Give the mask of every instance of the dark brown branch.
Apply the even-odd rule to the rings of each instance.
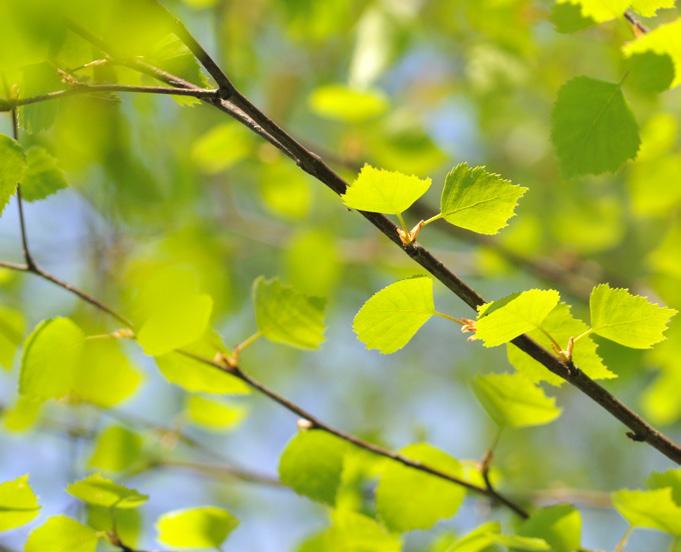
[[[572,364],[567,364],[553,355],[528,336],[524,335],[513,340],[513,344],[542,364],[549,370],[578,388],[629,428],[637,441],[645,441],[677,464],[681,464],[681,447],[650,425],[601,386]],[[229,102],[248,116],[272,138],[271,142],[281,144],[285,153],[293,158],[299,167],[337,193],[344,194],[348,184],[316,154],[301,144],[262,112],[237,90],[233,90]],[[357,211],[413,259],[474,310],[486,302],[481,296],[446,267],[425,248],[415,243],[408,245],[402,244],[395,226],[386,216],[376,213]],[[212,61],[207,65],[205,59],[199,58],[209,72],[214,71],[216,64]],[[223,100],[222,107],[229,107]],[[243,123],[254,130],[253,125]]]

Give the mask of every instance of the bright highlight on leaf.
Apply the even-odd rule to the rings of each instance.
[[[626,44],[623,48],[624,55],[628,57],[638,54],[648,52],[652,52],[659,55],[668,55],[671,59],[674,65],[674,69],[675,77],[672,83],[672,88],[681,84],[681,19],[676,19],[668,23],[658,26],[649,32]]]
[[[670,320],[678,311],[655,304],[644,297],[631,294],[628,290],[619,288],[612,288],[607,284],[600,284],[593,289],[590,298],[590,304],[591,326],[594,333],[625,346],[638,349],[646,349],[665,339],[664,333]]]
[[[301,349],[317,349],[324,340],[324,317],[325,301],[319,298],[309,297],[280,282],[277,278],[268,280],[263,277],[258,277],[253,284],[253,299],[256,323],[261,334],[271,341]]]
[[[433,283],[429,277],[416,277],[399,281],[384,288],[367,300],[354,318],[353,329],[359,340],[363,342],[368,349],[375,349],[384,354],[390,354],[404,347],[418,331],[436,312],[433,297]]]
[[[226,510],[213,506],[204,506],[169,512],[163,515],[157,520],[156,527],[159,541],[169,547],[179,548],[204,549],[202,548],[219,549],[233,530],[239,525],[239,520]]]
[[[556,0],[560,4],[573,4],[579,6],[583,17],[590,18],[599,23],[605,22],[622,16],[633,0]]]
[[[4,135],[0,134],[0,215],[9,200],[16,190],[17,186],[23,179],[26,169],[26,157],[22,148],[15,140]]]
[[[501,427],[527,427],[547,424],[559,417],[562,410],[555,405],[555,399],[546,396],[543,390],[520,374],[489,374],[477,376],[473,381],[473,389],[477,397],[491,418]]]
[[[349,446],[343,441],[325,432],[312,429],[299,432],[290,440],[280,458],[279,465],[279,476],[281,481],[297,493],[317,501],[333,506],[336,500],[336,495],[341,482],[344,458]]]
[[[676,0],[631,0],[631,8],[644,17],[652,17],[656,15],[657,11],[661,9],[674,8]]]
[[[568,81],[560,90],[554,108],[552,118],[552,139],[563,172],[566,177],[573,177],[589,174],[598,174],[615,171],[627,160],[636,157],[640,142],[638,126],[626,102],[619,85],[580,76]]]
[[[493,347],[506,343],[523,334],[538,329],[549,314],[559,304],[560,296],[556,290],[540,290],[534,289],[517,294],[513,294],[505,298],[483,306],[479,310],[480,314],[476,324],[475,338],[483,341],[485,347]]]
[[[192,423],[202,428],[214,431],[224,431],[234,429],[246,418],[248,411],[246,406],[239,404],[232,404],[219,401],[196,395],[192,395],[187,399],[186,412],[187,419]]]
[[[343,85],[333,84],[320,87],[313,91],[308,100],[311,109],[319,116],[348,123],[359,123],[376,117],[387,111],[389,104],[388,98],[380,90],[365,90],[349,88]]]
[[[342,197],[344,203],[347,207],[363,211],[397,215],[405,211],[428,190],[432,182],[430,178],[423,179],[416,176],[403,174],[399,172],[380,169],[365,164],[358,176]]]
[[[439,521],[453,516],[462,504],[465,496],[465,488],[407,467],[393,461],[386,461],[379,477],[379,481],[376,491],[376,504],[379,515],[389,529],[398,532],[402,532],[417,529],[430,529]],[[459,461],[440,450],[426,443],[417,443],[406,447],[399,451],[401,455],[439,470],[455,477],[463,477],[463,468]]]
[[[441,200],[441,213],[443,218],[452,224],[482,234],[496,234],[504,227],[513,215],[519,199],[526,193],[527,188],[515,185],[496,174],[488,172],[484,167],[477,167],[471,168],[465,163],[461,163],[447,174]]]
[[[6,531],[20,527],[30,522],[38,516],[41,507],[35,494],[30,486],[28,475],[23,475],[13,480],[0,483],[0,532]]]
[[[75,520],[64,515],[57,515],[48,518],[46,522],[31,532],[24,546],[24,552],[95,552],[98,540],[98,535],[93,529]]]
[[[95,473],[68,486],[67,491],[75,497],[89,504],[111,508],[127,509],[140,507],[148,500],[148,496],[142,494],[135,490],[116,483],[102,476],[101,474]]]
[[[681,506],[674,502],[671,487],[652,490],[621,490],[612,494],[612,501],[615,508],[632,526],[654,529],[676,536],[681,536]]]

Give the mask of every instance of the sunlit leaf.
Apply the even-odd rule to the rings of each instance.
[[[370,349],[375,349],[384,354],[390,354],[404,347],[418,331],[435,313],[433,297],[433,283],[429,277],[415,277],[396,282],[379,291],[366,301],[354,318],[353,329],[359,339]]]
[[[628,290],[619,288],[612,288],[607,284],[600,284],[593,289],[590,299],[591,324],[593,332],[601,336],[631,348],[646,349],[665,339],[664,333],[670,320],[678,312],[673,309],[661,306],[651,302],[645,297],[631,294]]]
[[[541,538],[549,544],[552,552],[573,552],[581,547],[581,529],[582,525],[580,512],[572,505],[564,504],[542,508],[532,513],[529,519],[523,522],[519,530],[519,534],[526,537]]]
[[[29,535],[24,547],[24,552],[44,552],[48,550],[52,552],[95,552],[98,540],[98,535],[93,529],[75,520],[64,515],[57,515],[48,518],[46,522],[32,531]]]
[[[224,509],[213,506],[204,506],[169,512],[161,516],[156,523],[157,539],[162,543],[170,547],[181,548],[204,548],[219,549],[232,531],[238,526],[239,522],[231,513]]]
[[[651,489],[662,489],[668,487],[672,489],[672,498],[677,505],[681,506],[681,468],[677,468],[675,469],[671,469],[664,472],[654,472],[649,475],[647,482],[647,486]]]
[[[15,140],[4,135],[0,134],[0,214],[3,211],[10,198],[14,193],[19,183],[23,180],[26,169],[26,156],[22,148]]]
[[[253,146],[253,138],[242,126],[235,122],[221,124],[213,128],[198,139],[191,149],[191,158],[202,171],[210,174],[217,173],[228,169],[249,155]]]
[[[681,82],[681,19],[676,19],[668,23],[657,26],[649,32],[626,44],[623,48],[624,55],[628,57],[633,55],[647,52],[651,52],[660,55],[667,55],[673,60],[675,76],[671,86],[678,86]]]
[[[611,20],[622,16],[627,8],[631,5],[632,0],[609,0],[605,1],[601,0],[556,0],[560,4],[573,4],[579,6],[583,17],[590,18],[599,23]]]
[[[248,410],[246,406],[240,404],[228,403],[207,398],[197,395],[192,395],[188,397],[186,408],[186,414],[187,418],[190,422],[203,428],[215,431],[221,431],[233,429],[239,425],[247,416]]]
[[[388,214],[399,214],[405,211],[428,190],[431,184],[431,178],[424,179],[411,175],[406,175],[398,172],[379,169],[365,164],[358,176],[342,197],[344,204],[348,207],[358,210]]]
[[[317,349],[324,340],[324,310],[325,302],[321,299],[309,297],[280,282],[276,279],[267,280],[263,277],[258,277],[253,284],[253,299],[256,323],[261,334],[271,341],[302,349]]]
[[[675,4],[676,0],[631,0],[631,8],[644,17],[651,17],[655,16],[658,10],[668,8],[673,8]]]
[[[653,529],[681,537],[681,506],[675,503],[672,498],[672,490],[669,486],[661,489],[649,490],[621,490],[612,494],[612,500],[614,508],[633,526]]]
[[[441,200],[441,214],[449,223],[483,234],[496,234],[507,225],[509,219],[513,216],[518,201],[528,189],[515,185],[496,174],[488,172],[484,167],[477,167],[471,168],[465,163],[461,163],[447,174]]]
[[[71,495],[89,504],[111,508],[127,509],[132,508],[137,508],[144,504],[147,500],[148,496],[142,494],[135,490],[116,483],[102,476],[101,474],[96,473],[74,483],[68,485],[67,490]]]
[[[311,110],[321,117],[349,123],[357,123],[374,118],[384,113],[389,107],[388,99],[383,93],[377,90],[367,90],[353,89],[343,85],[335,84],[320,87],[314,90],[308,99]]]
[[[122,472],[131,468],[141,460],[143,448],[143,439],[139,434],[122,426],[112,425],[103,430],[97,437],[93,450],[87,462],[89,468],[110,472]]]
[[[14,403],[2,411],[2,424],[5,430],[11,433],[23,433],[31,430],[38,422],[42,412],[43,402],[41,399],[37,399],[27,395],[18,395]]]
[[[481,525],[455,541],[452,545],[446,548],[444,552],[485,552],[492,549],[495,544],[509,547],[514,550],[533,551],[541,551],[552,550],[547,543],[542,539],[502,534],[499,522],[492,521]]]
[[[540,387],[536,385],[520,374],[490,374],[477,376],[473,381],[473,390],[490,417],[501,427],[524,427],[548,424],[553,421],[560,415],[561,411],[555,404],[555,399],[548,397]]]
[[[64,174],[58,166],[55,158],[44,148],[37,146],[33,146],[26,151],[27,167],[21,186],[22,198],[28,201],[35,201],[45,198],[68,186]]]
[[[0,483],[0,532],[10,530],[24,525],[30,522],[38,516],[41,506],[29,483],[29,475],[23,475],[15,479]]]
[[[14,360],[17,350],[23,339],[26,323],[24,316],[20,311],[0,304],[0,367],[8,370],[12,368]]]
[[[393,461],[387,461],[380,475],[376,493],[377,510],[381,518],[389,528],[397,532],[419,529],[429,529],[439,521],[451,517],[458,511],[465,497],[465,488],[416,470]],[[462,477],[463,471],[461,463],[456,459],[427,443],[417,443],[400,450],[401,455],[429,466],[455,477]]]

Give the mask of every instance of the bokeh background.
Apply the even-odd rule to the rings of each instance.
[[[625,19],[565,34],[565,17],[547,0],[189,0],[166,3],[213,53],[243,93],[351,180],[363,163],[434,178],[424,204],[436,210],[445,173],[460,160],[483,165],[530,189],[509,227],[491,241],[432,225],[419,239],[484,296],[492,299],[533,287],[558,288],[582,318],[591,284],[604,281],[623,285],[679,309],[681,297],[678,231],[681,163],[677,133],[681,103],[678,90],[653,95],[633,79],[624,83],[625,94],[642,129],[643,149],[639,159],[611,175],[563,180],[550,140],[551,109],[560,85],[578,74],[618,83],[627,69],[620,47],[634,36]],[[310,179],[269,146],[212,108],[164,97],[82,95],[25,111],[23,143],[48,146],[66,173],[71,187],[25,208],[33,255],[48,269],[125,311],[131,293],[159,266],[180,264],[197,272],[203,289],[215,298],[214,325],[232,346],[255,331],[250,289],[257,275],[276,276],[308,293],[328,298],[327,340],[319,351],[303,353],[262,341],[243,354],[242,368],[334,425],[394,448],[425,439],[460,459],[480,460],[497,432],[468,386],[475,373],[510,370],[503,348],[485,351],[443,320],[431,320],[406,349],[388,357],[367,351],[351,332],[352,317],[369,295],[398,278],[420,273],[417,266],[317,181]],[[241,520],[225,549],[259,552],[290,550],[327,522],[326,509],[281,487],[241,480],[202,465],[230,463],[274,478],[279,454],[296,430],[295,417],[258,395],[225,398],[248,411],[245,419],[230,430],[212,431],[186,421],[186,392],[168,382],[133,343],[124,348],[145,378],[135,395],[108,413],[85,404],[49,403],[34,427],[18,430],[7,423],[0,433],[0,480],[28,473],[45,509],[33,525],[0,536],[0,544],[18,551],[29,530],[51,514],[85,515],[64,485],[88,473],[93,433],[120,422],[142,435],[145,450],[166,465],[132,471],[124,480],[152,497],[144,508],[139,548],[155,548],[153,520],[167,510],[209,503],[225,506]],[[583,512],[585,548],[613,550],[627,524],[607,504],[609,490],[642,487],[649,471],[669,469],[668,461],[649,447],[631,442],[620,424],[572,388],[550,389],[565,412],[551,426],[503,432],[494,461],[505,491],[529,503],[575,502]],[[653,352],[638,352],[600,341],[600,352],[619,377],[604,385],[679,441],[681,437],[681,369],[675,365],[681,351],[681,325],[677,322],[667,343]],[[103,316],[64,291],[32,276],[0,271],[1,304],[24,313],[27,331],[42,319],[63,314],[93,328],[111,325]],[[406,551],[428,551],[439,534],[469,530],[490,517],[508,520],[508,516],[471,497],[455,519],[407,537]],[[0,259],[20,261],[17,204],[12,200],[0,218]],[[141,14],[122,19],[116,36],[130,48],[150,46],[140,36],[154,37],[153,24]],[[627,551],[666,550],[670,542],[660,534],[636,530]],[[224,457],[218,459],[162,435],[149,426],[177,428]],[[17,356],[13,370],[0,371],[0,404],[7,409],[16,401]],[[131,71],[103,68],[85,71],[86,78],[141,82]],[[463,304],[437,285],[437,308],[455,315],[469,315]],[[194,80],[204,78],[180,55],[175,68]],[[680,15],[675,9],[663,11],[651,26]],[[0,132],[12,133],[8,115],[0,119]],[[422,216],[406,214],[412,224]]]

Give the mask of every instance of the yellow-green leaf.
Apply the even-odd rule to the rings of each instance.
[[[18,310],[2,305],[0,305],[0,367],[8,370],[12,368],[15,355],[24,335],[26,323],[23,314]]]
[[[625,56],[630,57],[636,54],[651,52],[660,55],[667,55],[671,58],[674,65],[675,77],[671,86],[678,86],[681,82],[681,19],[678,18],[670,22],[659,26],[651,31],[626,44],[623,48]]]
[[[358,176],[342,197],[344,203],[347,207],[363,211],[391,214],[399,214],[405,211],[428,190],[431,184],[431,178],[422,179],[416,176],[403,174],[399,172],[380,169],[365,164]]]
[[[404,347],[418,331],[435,313],[432,280],[428,277],[415,277],[396,282],[382,289],[366,301],[354,318],[353,329],[359,339],[370,349],[375,349],[384,354],[392,353]]]
[[[231,403],[227,403],[207,398],[197,395],[192,395],[187,398],[186,413],[187,418],[190,422],[203,428],[215,431],[222,431],[234,429],[246,418],[249,409],[244,405]]]
[[[9,200],[16,190],[17,186],[23,179],[26,169],[26,156],[21,146],[15,140],[0,133],[0,215]]]
[[[378,513],[389,529],[400,532],[418,529],[430,529],[439,521],[453,516],[462,504],[465,496],[465,488],[413,469],[393,461],[387,461],[380,475],[376,493],[376,501]],[[427,443],[418,443],[410,445],[399,451],[401,455],[439,470],[455,477],[463,477],[463,467],[458,460]]]
[[[552,552],[572,552],[581,548],[581,531],[582,525],[580,512],[574,506],[567,504],[560,504],[538,509],[531,514],[530,518],[523,522],[518,532],[522,536],[540,538],[548,543]]]
[[[518,201],[526,193],[527,188],[515,185],[496,174],[488,172],[484,167],[478,167],[470,168],[467,163],[461,163],[449,172],[446,178],[441,200],[441,213],[444,219],[454,225],[482,234],[496,234],[507,225],[509,219],[513,216]]]
[[[622,16],[633,0],[556,0],[560,4],[565,4],[569,3],[579,6],[583,17],[590,18],[599,23],[605,22]]]
[[[15,479],[0,483],[0,532],[6,531],[20,527],[28,523],[37,517],[41,507],[38,502],[38,498],[34,493],[29,483],[29,475],[23,475]]]
[[[645,297],[631,294],[628,290],[620,288],[612,288],[607,284],[600,284],[593,289],[590,298],[590,304],[591,326],[594,333],[628,347],[640,349],[646,349],[665,339],[664,333],[670,320],[678,312],[673,309],[661,306],[651,302]]]
[[[98,536],[94,530],[65,515],[57,515],[48,518],[46,522],[31,532],[24,546],[24,552],[96,552]]]
[[[45,148],[38,146],[33,146],[26,151],[27,167],[21,186],[22,198],[28,201],[35,201],[45,198],[68,186],[64,174],[58,166],[56,160]]]
[[[135,490],[116,483],[106,478],[100,474],[96,473],[67,486],[67,491],[73,496],[89,504],[111,508],[118,508],[122,509],[137,508],[144,504],[149,497]]]
[[[525,427],[548,424],[553,421],[560,415],[561,411],[555,404],[555,399],[548,397],[541,388],[520,374],[489,374],[477,376],[473,381],[473,390],[490,417],[501,427]]]
[[[653,529],[681,537],[681,506],[675,503],[672,497],[672,490],[669,486],[661,489],[649,490],[630,490],[626,489],[618,491],[612,494],[612,500],[614,508],[633,526]]]
[[[143,445],[143,439],[139,434],[119,425],[114,425],[106,428],[99,434],[95,442],[94,448],[87,462],[87,467],[109,472],[122,472],[133,467],[142,459]]]
[[[161,516],[156,523],[158,541],[170,547],[177,548],[202,548],[219,549],[232,531],[238,526],[239,522],[231,513],[224,509],[213,506],[205,506],[169,512]]]
[[[324,85],[315,89],[309,97],[308,102],[313,112],[322,117],[349,123],[358,123],[374,118],[384,113],[389,108],[389,101],[385,94],[379,90],[365,89],[354,89],[340,84]]]

